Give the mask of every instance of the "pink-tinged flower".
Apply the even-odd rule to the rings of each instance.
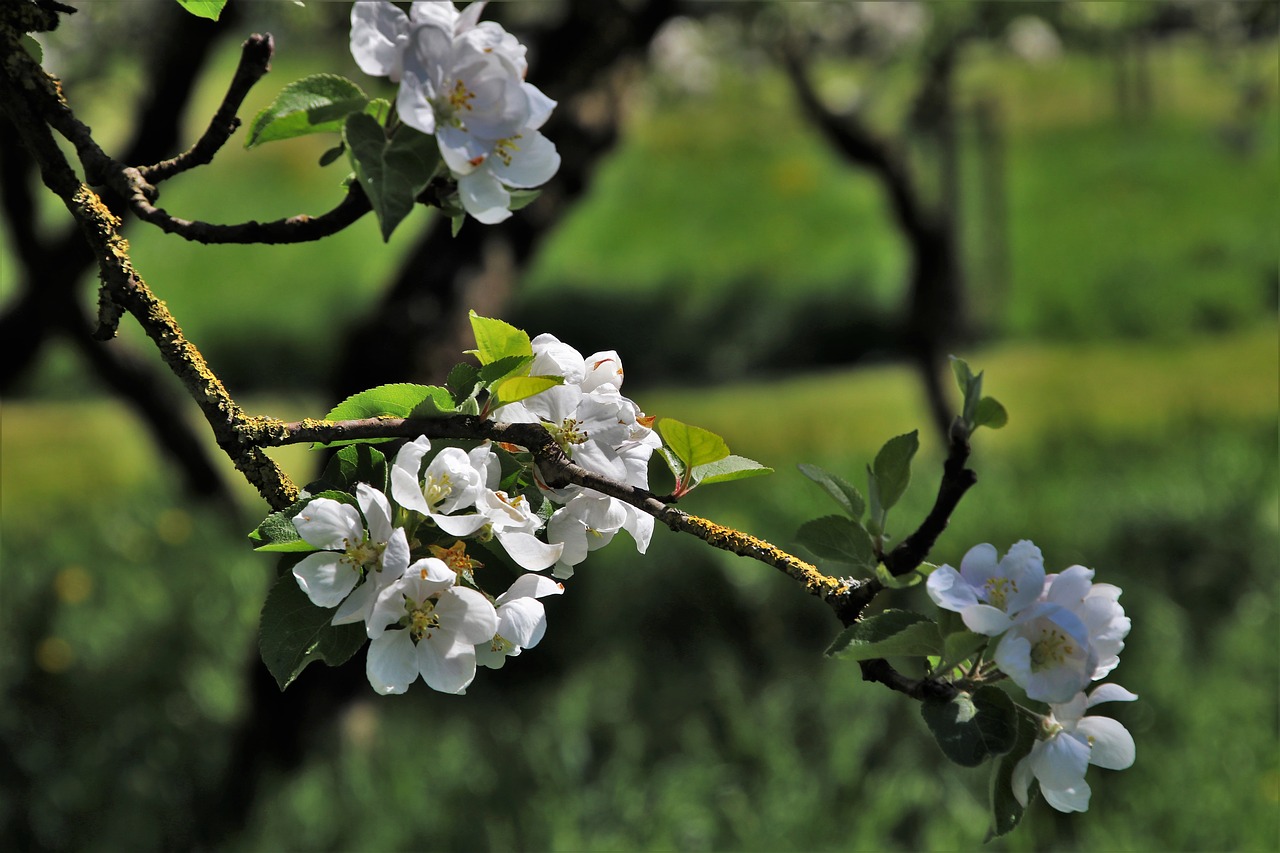
[[[1084,778],[1089,764],[1119,771],[1131,767],[1137,755],[1134,740],[1125,727],[1111,718],[1084,715],[1085,710],[1101,702],[1137,700],[1136,695],[1115,684],[1097,686],[1087,697],[1082,691],[1068,702],[1050,705],[1050,712],[1042,722],[1041,735],[1028,754],[1015,767],[1012,777],[1013,792],[1020,805],[1027,806],[1031,779],[1038,780],[1041,792],[1052,807],[1061,812],[1086,811],[1089,805],[1090,789]]]

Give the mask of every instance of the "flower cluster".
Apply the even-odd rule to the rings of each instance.
[[[365,482],[356,485],[354,503],[319,495],[308,502],[291,520],[300,538],[316,550],[294,565],[294,578],[314,605],[336,609],[332,624],[364,623],[370,641],[366,675],[378,693],[403,693],[419,675],[434,690],[461,694],[475,677],[477,663],[494,668],[540,641],[547,625],[542,597],[563,593],[563,585],[537,572],[553,569],[557,577],[569,577],[588,554],[625,529],[644,553],[652,531],[652,518],[625,504],[588,489],[553,490],[541,485],[537,473],[518,466],[504,477],[502,450],[486,442],[467,451],[455,446],[434,447],[426,436],[402,445],[389,468],[390,496]],[[616,352],[602,352],[586,358],[548,334],[532,340],[535,373],[563,378],[563,384],[495,410],[495,420],[543,423],[578,464],[646,489],[648,458],[660,443],[636,404],[621,394],[622,368]],[[467,552],[474,545],[503,553],[524,572],[499,596],[488,595],[475,573],[484,566]]]
[[[1032,699],[1049,704],[1050,714],[1041,718],[1040,738],[1029,755],[1017,765],[1014,781],[1015,793],[1023,804],[1031,777],[1036,777],[1049,804],[1061,811],[1087,809],[1089,790],[1083,776],[1089,763],[1113,769],[1128,767],[1134,759],[1133,740],[1120,724],[1107,718],[1083,717],[1084,710],[1099,702],[1138,698],[1116,685],[1102,685],[1086,698],[1085,688],[1114,671],[1131,624],[1118,600],[1122,590],[1114,585],[1093,582],[1094,571],[1078,564],[1056,574],[1046,574],[1041,550],[1025,539],[1013,545],[1002,559],[991,544],[980,544],[966,552],[959,570],[944,564],[930,574],[926,590],[940,608],[959,613],[968,630],[994,639],[993,663]]]
[[[395,108],[403,124],[436,138],[443,161],[457,182],[459,201],[466,212],[479,221],[492,225],[511,216],[511,190],[537,187],[549,180],[559,168],[560,158],[554,145],[539,132],[557,104],[526,80],[526,48],[495,22],[478,20],[486,2],[473,2],[460,12],[452,2],[413,2],[408,15],[386,0],[363,0],[354,4],[351,15],[351,52],[361,70],[373,76],[386,76],[399,85]]]

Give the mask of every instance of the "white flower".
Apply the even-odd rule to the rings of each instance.
[[[394,82],[399,82],[403,67],[403,54],[408,41],[409,19],[401,10],[385,0],[362,0],[353,4],[351,16],[350,50],[360,69],[371,76],[387,76]]]
[[[342,605],[334,619],[335,625],[363,619],[377,591],[396,578],[408,564],[409,550],[404,530],[392,527],[390,504],[381,492],[363,483],[357,485],[357,499],[360,509],[329,498],[317,498],[309,502],[292,521],[301,539],[322,550],[305,558],[293,568],[294,577],[313,604],[327,608]],[[356,589],[362,578],[367,582]]]
[[[996,548],[989,544],[980,544],[970,549],[963,558],[959,572],[948,565],[941,566],[929,575],[926,589],[933,601],[941,608],[960,613],[965,624],[972,632],[996,637],[1012,627],[1014,616],[1037,601],[1043,589],[1045,573],[1040,549],[1026,539],[1012,546],[1004,558],[998,561]]]
[[[404,693],[419,674],[431,688],[441,692],[461,694],[474,678],[476,669],[475,645],[491,640],[497,631],[499,618],[493,605],[482,593],[456,585],[457,574],[438,558],[425,558],[410,565],[402,576],[379,594],[367,624],[367,634],[371,638],[366,667],[367,677],[376,691],[382,694]]]
[[[1076,694],[1069,702],[1050,705],[1050,713],[1043,721],[1041,738],[1015,767],[1012,777],[1013,792],[1020,805],[1027,806],[1029,785],[1033,777],[1039,782],[1041,792],[1052,807],[1061,812],[1086,811],[1089,805],[1090,789],[1084,778],[1088,764],[1115,770],[1126,769],[1132,765],[1137,754],[1132,735],[1118,722],[1107,717],[1083,716],[1086,709],[1105,701],[1134,701],[1138,696],[1115,684],[1106,684],[1096,687],[1088,697],[1083,693]]]
[[[547,525],[547,540],[552,543],[563,543],[564,549],[554,571],[556,578],[572,577],[574,567],[586,559],[589,552],[604,547],[629,520],[623,502],[587,490],[576,496],[552,515]]]
[[[1068,701],[1089,683],[1097,666],[1097,654],[1090,645],[1088,630],[1080,618],[1067,608],[1048,602],[1041,602],[1019,612],[1011,627],[1001,638],[994,655],[997,666],[1034,700],[1055,703]]]
[[[526,574],[518,578],[506,592],[497,598],[498,627],[491,641],[477,646],[476,651],[478,663],[494,669],[501,668],[507,656],[516,656],[525,648],[532,648],[542,639],[546,629],[545,607],[537,599],[545,596],[563,594],[563,585],[538,574]]]
[[[391,470],[392,495],[400,505],[428,517],[448,533],[458,536],[470,535],[485,522],[476,516],[449,517],[452,512],[474,506],[485,489],[491,472],[489,458],[493,455],[487,442],[468,453],[456,447],[447,447],[441,450],[421,474],[422,460],[431,447],[429,439],[423,436],[405,445],[398,451]]]
[[[1119,663],[1118,653],[1124,648],[1124,639],[1130,631],[1131,623],[1118,601],[1122,591],[1119,587],[1109,584],[1092,583],[1094,570],[1076,565],[1046,579],[1044,600],[1068,608],[1079,617],[1086,627],[1090,644],[1097,657],[1097,665],[1090,677],[1093,681],[1106,677]]]
[[[543,527],[543,520],[535,515],[530,508],[529,503],[522,495],[510,496],[505,492],[487,489],[482,492],[476,506],[486,523],[480,531],[481,537],[493,536],[516,563],[526,570],[539,571],[554,565],[565,547],[561,544],[549,544],[538,539],[534,534]]]

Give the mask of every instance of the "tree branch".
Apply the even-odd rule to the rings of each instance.
[[[274,45],[270,34],[254,34],[242,44],[241,58],[222,102],[205,132],[193,147],[175,157],[150,166],[139,167],[138,171],[143,179],[154,185],[189,169],[209,163],[241,123],[236,114],[249,90],[269,71]]]

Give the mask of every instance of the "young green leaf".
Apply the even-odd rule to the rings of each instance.
[[[276,582],[268,594],[261,613],[259,647],[262,659],[283,692],[309,663],[319,659],[331,666],[337,666],[352,657],[364,644],[368,636],[360,623],[332,627],[333,610],[315,606],[301,590],[292,574],[286,572]]]
[[[982,397],[975,408],[973,424],[974,427],[983,426],[993,429],[998,429],[1006,425],[1008,421],[1007,411],[998,401],[991,397]]]
[[[323,168],[338,160],[346,152],[345,144],[339,141],[339,144],[323,152],[318,161],[318,165]]]
[[[373,117],[363,113],[351,113],[343,125],[343,137],[358,178],[378,218],[383,238],[386,242],[397,225],[412,211],[418,196],[431,180],[440,161],[437,144],[432,137],[402,125],[389,141],[382,126]]]
[[[893,576],[883,564],[876,564],[875,569],[875,576],[882,585],[889,589],[904,589],[917,585],[923,580],[923,576],[914,570],[902,575]]]
[[[557,376],[515,376],[501,381],[490,389],[494,399],[491,408],[495,408],[529,398],[559,385],[563,384],[563,377]]]
[[[469,352],[475,353],[482,366],[510,357],[533,355],[530,339],[527,333],[499,319],[482,317],[471,311],[470,320],[477,345],[477,349]]]
[[[860,520],[866,508],[865,501],[857,489],[837,475],[828,472],[818,466],[805,463],[800,463],[798,467],[801,473],[818,484],[855,520]]]
[[[193,15],[215,21],[219,19],[221,13],[226,4],[227,0],[176,0],[180,5]]]
[[[39,41],[29,34],[24,34],[20,40],[20,44],[27,54],[39,64],[43,64],[43,48]]]
[[[483,386],[488,387],[506,378],[518,376],[527,376],[529,372],[529,367],[534,360],[534,355],[512,355],[495,360],[483,365],[479,370],[478,379]]]
[[[949,356],[951,366],[958,388],[962,395],[968,395],[974,376],[967,362],[955,356]]]
[[[772,473],[773,469],[745,457],[730,455],[722,459],[693,468],[692,482],[699,485],[728,482]]]
[[[923,657],[941,653],[942,642],[936,624],[921,614],[902,610],[887,610],[882,613],[857,622],[840,633],[826,651],[825,655],[859,661],[895,656]]]
[[[830,515],[806,522],[798,530],[797,537],[801,543],[819,558],[852,565],[861,570],[870,570],[877,562],[872,541],[869,535],[860,523],[844,516]]]
[[[905,491],[910,481],[910,464],[919,446],[918,431],[914,430],[912,432],[892,438],[880,450],[874,462],[873,468],[880,506],[885,512],[895,505]]]
[[[410,383],[394,383],[379,386],[357,393],[347,398],[332,409],[323,419],[331,421],[353,420],[380,416],[407,417],[414,408],[437,391],[446,391],[436,386],[427,386]]]
[[[656,420],[656,428],[665,445],[680,459],[687,469],[694,469],[723,459],[730,455],[728,446],[720,436],[703,428],[689,425],[667,417],[661,417]]]
[[[326,73],[312,75],[287,85],[271,104],[258,113],[249,126],[245,143],[247,149],[269,142],[293,138],[316,133],[341,131],[348,115],[366,110],[370,99],[357,84],[341,76]]]
[[[928,700],[922,703],[921,713],[945,755],[957,764],[969,767],[977,766],[991,756],[1004,754],[1012,749],[1017,739],[1017,713],[1010,697],[997,687],[985,686],[971,694],[962,692],[950,701]]]
[[[960,630],[944,635],[944,650],[938,668],[939,673],[947,672],[971,657],[989,641],[990,637],[965,630]]]

